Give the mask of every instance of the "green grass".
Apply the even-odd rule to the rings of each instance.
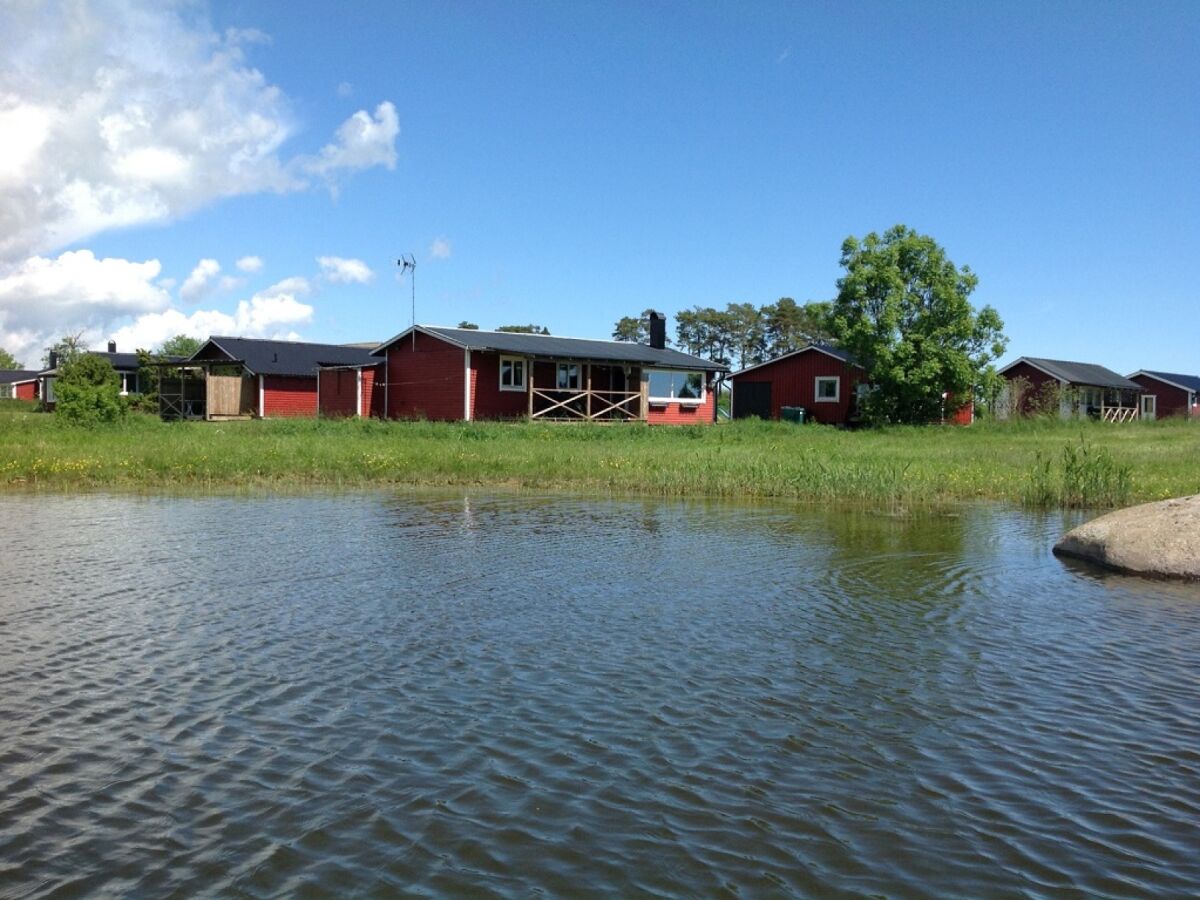
[[[347,487],[378,485],[483,485],[717,497],[781,497],[820,501],[931,503],[983,498],[1042,506],[1107,506],[1200,492],[1200,422],[1169,421],[1119,426],[1049,421],[977,424],[969,428],[894,428],[848,432],[825,427],[749,422],[687,428],[529,424],[281,420],[226,423],[166,423],[140,415],[119,426],[85,430],[63,425],[52,416],[0,406],[0,485],[12,489],[175,489]]]

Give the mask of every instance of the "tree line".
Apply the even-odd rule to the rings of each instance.
[[[798,304],[791,297],[784,297],[771,304],[756,306],[751,303],[730,303],[724,309],[696,306],[678,313],[675,320],[675,346],[682,351],[738,368],[743,368],[815,343],[826,343],[833,337],[829,326],[830,302],[816,301]],[[612,336],[615,340],[645,343],[649,340],[649,310],[645,310],[640,317],[623,317],[615,324]]]

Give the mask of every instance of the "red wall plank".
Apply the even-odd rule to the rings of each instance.
[[[1131,379],[1143,388],[1144,393],[1156,395],[1156,418],[1162,418],[1172,416],[1187,416],[1190,411],[1188,407],[1188,392],[1164,383],[1158,379],[1143,375],[1139,375]]]
[[[263,415],[268,418],[281,417],[315,417],[318,411],[317,376],[263,376]]]
[[[461,420],[464,415],[464,386],[465,352],[462,348],[422,333],[417,333],[415,344],[411,335],[398,340],[387,349],[387,373],[385,385],[381,386],[386,396],[387,416],[393,418],[426,418],[436,420]]]

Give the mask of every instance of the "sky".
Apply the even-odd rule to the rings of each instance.
[[[414,283],[395,266],[402,253],[415,257],[416,320],[428,324],[541,324],[560,336],[607,337],[621,316],[791,297],[800,302],[835,296],[842,240],[902,223],[932,237],[980,279],[971,301],[998,309],[1010,341],[1004,362],[1025,355],[1101,363],[1125,375],[1141,368],[1200,374],[1200,75],[1200,2],[1014,2],[661,3],[657,2],[368,3],[0,0],[0,345],[35,367],[49,342],[78,332],[90,346],[153,347],[175,334],[280,337],[336,343],[382,340],[409,327]]]

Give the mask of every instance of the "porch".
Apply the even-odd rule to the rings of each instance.
[[[640,367],[572,360],[535,360],[530,363],[526,386],[527,418],[532,421],[621,423],[647,421],[647,392]]]

